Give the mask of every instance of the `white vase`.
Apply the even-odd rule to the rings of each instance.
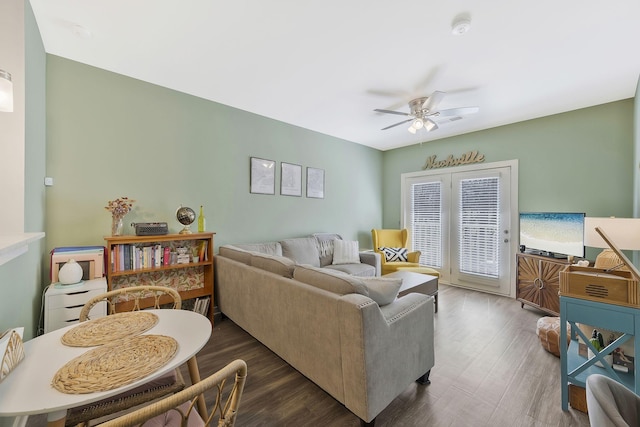
[[[58,276],[60,283],[65,285],[78,283],[82,280],[83,272],[82,267],[73,259],[71,259],[61,267],[59,271]]]

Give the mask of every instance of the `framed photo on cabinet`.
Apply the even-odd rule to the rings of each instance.
[[[252,157],[250,159],[250,192],[254,194],[266,194],[275,195],[275,161]]]
[[[310,167],[307,167],[307,198],[324,198],[324,170]]]
[[[295,196],[302,197],[302,190],[301,186],[302,182],[302,166],[285,162],[281,162],[281,182],[280,195]]]

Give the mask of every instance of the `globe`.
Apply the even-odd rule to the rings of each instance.
[[[176,219],[185,227],[178,233],[183,234],[187,234],[191,233],[190,226],[196,219],[196,215],[193,209],[186,207],[180,206],[176,212]]]

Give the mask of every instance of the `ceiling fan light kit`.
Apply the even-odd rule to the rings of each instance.
[[[381,130],[385,130],[405,123],[412,122],[408,129],[410,133],[415,134],[419,129],[424,129],[428,132],[438,129],[438,124],[433,119],[440,117],[449,117],[449,121],[461,119],[459,116],[475,113],[479,111],[479,107],[465,107],[442,110],[437,110],[437,107],[446,94],[436,90],[431,96],[418,98],[409,101],[410,113],[401,112],[392,110],[376,109],[374,111],[387,114],[402,115],[410,118],[386,127]]]

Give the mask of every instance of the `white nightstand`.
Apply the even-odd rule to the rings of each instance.
[[[52,284],[45,293],[45,305],[44,328],[45,333],[55,330],[74,323],[78,323],[80,311],[85,303],[91,298],[107,291],[107,285],[106,278],[99,278],[85,281],[80,285],[70,285],[57,287]],[[106,303],[102,302],[93,307],[90,313],[91,318],[96,318],[106,316]]]

